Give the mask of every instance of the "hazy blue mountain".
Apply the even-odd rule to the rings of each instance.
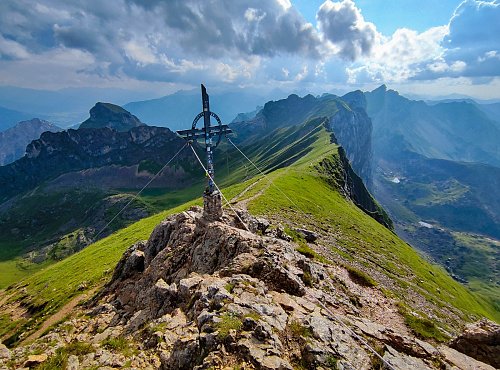
[[[73,125],[77,122],[81,122],[86,118],[89,107],[93,106],[96,101],[109,101],[121,105],[128,102],[151,97],[151,93],[139,92],[132,90],[128,90],[109,88],[67,88],[53,91],[49,90],[40,90],[14,87],[10,86],[0,86],[0,105],[9,109],[34,113],[27,117],[22,117],[14,122],[35,117],[40,117],[55,123],[60,126],[66,128]]]
[[[191,91],[182,91],[157,99],[133,102],[127,104],[122,107],[138,117],[143,122],[153,125],[167,127],[173,130],[185,129],[190,127],[196,115],[201,112],[202,106],[200,94],[199,90],[196,89]],[[210,93],[210,104],[211,110],[217,114],[224,123],[230,123],[239,113],[253,111],[258,106],[263,104],[267,99],[260,95],[242,90],[241,91],[218,93]]]
[[[409,150],[427,157],[470,162],[480,162],[500,166],[500,146],[497,141],[500,136],[500,128],[476,104],[466,101],[457,101],[430,105],[423,101],[412,101],[400,95],[395,91],[388,90],[384,85],[371,92],[365,93],[367,101],[367,111],[372,120],[373,124],[374,156],[383,158],[395,156],[404,147]]]
[[[21,121],[14,126],[0,133],[0,165],[2,166],[12,162],[22,157],[25,153],[26,146],[33,140],[38,139],[43,132],[49,131],[54,132],[61,131],[62,129],[47,121],[42,120],[35,118],[27,121]]]
[[[471,283],[473,287],[494,300],[499,288],[497,283],[500,273],[497,267],[500,241],[500,168],[499,127],[484,111],[482,105],[468,99],[458,99],[431,103],[410,100],[382,86],[366,94],[368,113],[372,119],[374,129],[373,140],[374,195],[388,211],[395,224],[395,229],[399,236],[426,253],[447,268],[458,281]]]
[[[16,125],[16,123],[25,120],[32,118],[32,115],[26,113],[5,108],[0,106],[0,132],[12,127]]]
[[[118,131],[127,131],[135,127],[143,126],[144,124],[135,116],[126,110],[119,106],[109,103],[98,102],[90,111],[90,117],[79,126],[79,128],[103,128],[105,127],[114,129]]]
[[[489,104],[480,104],[479,107],[481,110],[487,114],[489,118],[496,122],[500,128],[500,103],[491,103]]]

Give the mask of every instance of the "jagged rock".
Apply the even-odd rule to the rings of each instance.
[[[286,233],[284,229],[280,224],[276,229],[275,231],[275,235],[274,236],[278,238],[289,242],[290,241],[293,239],[287,234]]]
[[[484,319],[482,321],[467,325],[463,333],[453,340],[449,345],[451,347],[478,360],[491,365],[496,368],[500,368],[500,325],[494,323],[488,320]]]
[[[145,125],[135,116],[121,107],[110,103],[106,103],[98,102],[90,111],[90,118],[80,124],[79,128],[98,128],[107,127],[112,128],[118,131],[128,131],[132,128]]]
[[[463,370],[495,370],[495,368],[490,365],[486,364],[464,354],[452,348],[442,345],[438,349],[441,354],[445,359],[445,360]]]
[[[213,221],[221,221],[223,213],[222,208],[222,199],[220,193],[217,191],[211,194],[205,193],[203,196],[204,204],[203,211],[203,216],[206,220]]]
[[[66,370],[78,370],[79,368],[79,361],[78,357],[74,355],[70,355],[68,358],[67,363]]]
[[[432,369],[424,363],[421,359],[409,356],[410,355],[401,354],[391,347],[387,345],[383,358],[386,362],[390,364],[393,368],[398,369],[426,370]]]
[[[310,230],[309,230],[302,228],[296,228],[295,231],[296,231],[304,236],[304,237],[307,242],[312,243],[316,241],[318,237],[318,234]]]
[[[40,354],[38,355],[29,355],[27,359],[24,364],[24,367],[28,367],[29,368],[34,367],[46,361],[48,358],[47,354]]]
[[[144,271],[145,257],[144,252],[138,248],[144,247],[143,242],[138,242],[129,248],[122,257],[118,263],[113,276],[113,280],[123,280],[132,276],[136,273]]]
[[[3,344],[0,341],[0,359],[9,359],[11,357],[11,353],[9,349]]]
[[[248,212],[238,211],[237,210],[238,216],[245,224],[248,229],[249,230],[254,233],[260,233],[261,235],[265,234],[270,225],[269,221],[263,218],[255,217],[251,215]]]
[[[22,366],[28,351],[41,350],[50,357],[55,355],[57,349],[76,341],[92,344],[93,352],[70,360],[72,368],[98,368],[107,369],[125,366],[138,369],[188,369],[231,368],[237,364],[247,369],[291,369],[297,366],[313,369],[337,368],[342,369],[369,369],[377,359],[346,325],[379,349],[386,346],[385,357],[396,368],[437,368],[442,354],[450,364],[458,363],[462,358],[446,349],[440,349],[440,353],[430,344],[412,337],[408,331],[401,333],[386,323],[378,324],[362,310],[357,310],[349,298],[350,288],[357,289],[356,294],[362,295],[364,287],[344,285],[340,289],[336,276],[341,267],[319,263],[300,254],[293,243],[263,233],[245,231],[236,218],[224,214],[220,221],[206,220],[200,207],[193,207],[187,211],[168,217],[155,228],[148,241],[139,242],[127,250],[118,264],[110,282],[86,308],[77,308],[79,314],[52,330],[32,346],[11,350],[17,367]],[[134,355],[112,347],[111,342],[134,348]],[[250,216],[240,211],[240,218],[256,225]],[[370,297],[381,293],[370,287]],[[0,369],[8,361],[0,358]],[[465,363],[476,364],[472,358]],[[305,275],[309,276],[307,285]]]

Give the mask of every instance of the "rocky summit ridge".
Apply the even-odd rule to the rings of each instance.
[[[394,301],[377,288],[355,279],[341,266],[310,258],[297,250],[297,246],[280,226],[242,211],[235,217],[224,214],[220,221],[207,221],[200,207],[193,207],[188,210],[168,217],[155,228],[148,240],[136,243],[125,252],[116,267],[111,281],[83,306],[34,342],[10,350],[0,345],[0,369],[25,367],[83,369],[91,368],[180,369],[362,369],[381,368],[385,365],[397,369],[492,369],[494,368],[445,345],[418,339],[407,329]],[[500,333],[498,325],[489,323],[489,329],[480,331],[483,358],[495,359],[494,337],[487,333]],[[464,352],[475,337],[472,329],[462,339],[455,341]],[[316,235],[308,230],[296,229],[313,243]],[[370,348],[376,351],[383,359],[371,352]]]
[[[80,124],[79,128],[101,128],[106,127],[114,129],[118,131],[124,132],[136,127],[144,126],[145,124],[141,122],[138,118],[120,106],[109,103],[98,102],[90,111],[90,116],[87,120]]]

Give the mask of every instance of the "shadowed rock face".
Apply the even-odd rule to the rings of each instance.
[[[480,361],[490,364],[496,368],[500,368],[500,325],[484,319],[479,322],[467,326],[463,334],[462,334],[453,340],[450,345],[451,347]]]
[[[112,165],[128,166],[136,164],[143,160],[150,160],[159,163],[165,163],[184,145],[184,141],[167,128],[140,126],[123,133],[109,128],[94,128],[62,131],[57,133],[44,132],[38,140],[33,141],[26,147],[26,156],[6,166],[0,167],[0,201],[30,189],[49,179],[53,179],[60,175],[69,172]],[[192,156],[185,150],[179,157],[189,163],[188,157]]]

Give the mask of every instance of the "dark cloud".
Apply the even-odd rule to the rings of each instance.
[[[320,8],[317,14],[317,19],[319,27],[325,38],[333,44],[338,50],[338,54],[342,57],[351,61],[355,60],[362,56],[366,56],[370,54],[378,36],[375,26],[371,23],[365,21],[359,10],[351,0],[344,0],[341,2],[334,2],[327,0]]]
[[[253,0],[235,1],[231,0],[207,1],[188,0],[182,1],[153,1],[127,0],[131,3],[144,8],[162,17],[166,27],[180,31],[176,33],[182,48],[192,54],[215,57],[229,53],[238,53],[244,55],[274,56],[282,53],[298,54],[305,57],[319,58],[321,45],[316,30],[292,7],[286,9],[278,1],[260,0]]]

